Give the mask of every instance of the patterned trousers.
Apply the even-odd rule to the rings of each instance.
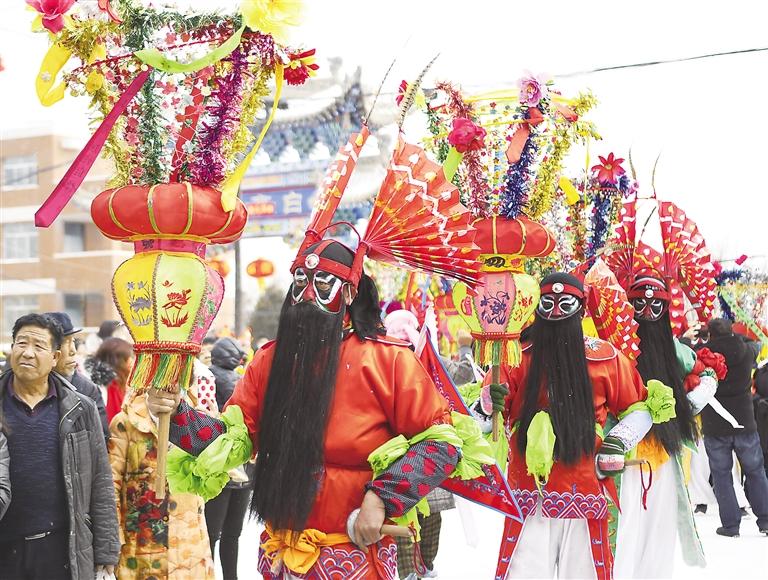
[[[419,515],[419,520],[421,527],[421,539],[419,543],[422,559],[428,570],[434,569],[434,561],[438,551],[442,518],[440,512],[434,512],[430,515],[425,517]],[[407,538],[396,538],[397,546],[397,555],[398,573],[401,579],[416,571],[414,563],[414,544]]]

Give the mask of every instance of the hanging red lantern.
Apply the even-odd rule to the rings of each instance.
[[[270,276],[275,272],[274,264],[268,260],[259,258],[259,259],[253,261],[246,266],[246,273],[250,276],[258,279]]]
[[[229,264],[226,260],[216,257],[205,261],[212,269],[220,274],[222,278],[226,278],[231,269]]]

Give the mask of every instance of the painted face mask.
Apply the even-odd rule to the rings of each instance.
[[[307,270],[303,268],[297,268],[294,272],[294,278],[291,290],[292,303],[295,305],[301,302],[310,302],[324,312],[336,314],[340,312],[342,304],[342,289],[344,282],[336,276],[321,270]]]
[[[577,297],[569,294],[559,293],[548,293],[541,296],[537,309],[538,314],[543,318],[550,320],[560,320],[568,318],[580,312],[582,308],[581,300]]]
[[[664,299],[650,297],[652,298],[635,298],[631,301],[635,310],[635,318],[644,320],[653,321],[659,320],[666,310],[668,303]]]

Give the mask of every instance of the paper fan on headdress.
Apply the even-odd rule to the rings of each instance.
[[[603,260],[597,259],[584,278],[584,283],[587,296],[587,307],[593,320],[599,337],[609,342],[629,358],[634,361],[639,353],[639,339],[637,335],[638,325],[634,318],[634,309],[627,299],[627,294]]]
[[[665,274],[678,281],[701,319],[707,319],[713,310],[716,297],[715,291],[716,285],[713,266],[710,254],[696,224],[686,216],[685,212],[671,202],[659,202],[659,218],[665,257]]]
[[[370,258],[397,265],[445,275],[475,286],[479,278],[479,249],[474,243],[474,230],[470,224],[470,213],[460,202],[458,189],[446,180],[442,167],[429,159],[421,147],[406,143],[401,136],[388,168],[386,176],[374,203],[367,230],[362,241]]]

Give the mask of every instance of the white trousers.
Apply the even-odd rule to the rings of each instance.
[[[691,466],[691,476],[688,488],[692,504],[696,505],[701,504],[712,506],[718,505],[712,487],[709,482],[710,472],[709,463],[702,437],[697,441],[697,453],[692,453]],[[733,477],[734,489],[739,507],[743,508],[748,506],[748,502],[741,481],[738,461],[734,453],[734,465],[732,473]]]
[[[507,578],[545,578],[596,579],[597,575],[595,570],[587,521],[583,519],[562,519],[546,518],[541,515],[541,506],[537,506],[536,511],[528,516],[524,523],[521,534],[510,562]]]
[[[621,513],[619,517],[614,565],[614,577],[619,578],[671,578],[673,573],[675,548],[677,543],[678,527],[677,486],[674,459],[669,459],[653,475],[653,482],[647,497],[647,511],[642,507],[642,491],[639,466],[628,467],[622,476],[620,495]]]

